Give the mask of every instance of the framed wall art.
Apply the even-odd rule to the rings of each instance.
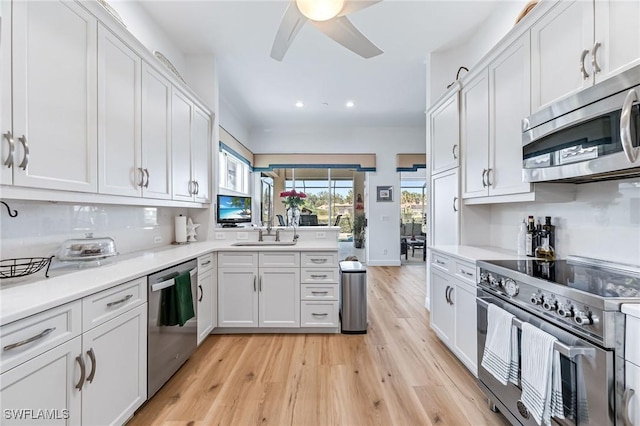
[[[377,201],[380,202],[392,202],[393,200],[393,187],[391,186],[377,186]]]

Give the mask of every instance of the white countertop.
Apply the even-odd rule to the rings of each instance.
[[[479,260],[507,260],[530,259],[532,258],[530,257],[519,255],[514,251],[488,246],[476,246],[454,245],[437,245],[433,246],[430,246],[429,249],[453,256],[457,257],[470,262],[475,262]]]
[[[75,270],[71,272],[45,278],[43,270],[37,273],[38,278],[29,277],[7,280],[0,283],[0,324],[3,325],[106,289],[125,282],[135,279],[211,252],[232,251],[338,251],[337,247],[315,247],[303,244],[291,246],[220,246],[219,242],[212,241],[208,242],[199,242],[178,246],[165,246],[157,249],[128,254],[114,259],[113,263],[91,268]]]
[[[635,317],[640,318],[640,304],[623,304],[621,308],[622,312],[628,315],[634,316]]]

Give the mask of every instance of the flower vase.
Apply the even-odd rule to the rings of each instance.
[[[291,226],[297,227],[299,226],[300,218],[300,210],[297,206],[292,206],[287,210],[288,220],[288,225]]]

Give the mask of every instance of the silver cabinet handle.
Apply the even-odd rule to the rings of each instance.
[[[111,307],[125,302],[129,300],[134,296],[130,294],[128,295],[127,295],[123,298],[119,300],[112,302],[107,303],[106,307]]]
[[[456,203],[458,199],[458,197],[454,197],[453,200],[453,210],[454,212],[458,212],[458,209],[456,207]]]
[[[490,176],[493,171],[494,170],[490,168],[488,169],[487,170],[487,186],[493,186],[493,182],[490,180]]]
[[[629,388],[624,390],[622,405],[622,414],[623,426],[634,426],[629,416],[629,409],[630,401],[635,392],[634,389]]]
[[[196,181],[196,195],[199,195],[199,183],[200,182]]]
[[[201,265],[204,266],[209,265],[211,262],[211,260],[208,260],[204,262],[203,261]]]
[[[458,145],[456,144],[454,144],[452,148],[452,154],[454,159],[458,159],[457,153],[456,152]]]
[[[24,153],[23,159],[19,166],[21,168],[25,171],[29,161],[29,157],[30,151],[28,143],[26,137],[23,135],[18,138],[18,139],[21,143],[23,145]]]
[[[327,259],[321,259],[313,258],[309,260],[313,263],[326,263],[327,261]]]
[[[48,328],[43,331],[37,335],[31,337],[16,343],[11,344],[4,346],[3,350],[8,351],[36,341],[46,336],[52,332],[57,328],[52,326],[52,328]]]
[[[316,278],[314,279],[323,278],[327,278],[327,275],[326,274],[322,275],[313,275],[313,274],[309,276],[312,278]]]
[[[582,51],[582,52],[580,60],[580,65],[579,63],[581,73],[584,80],[588,79],[590,75],[588,73],[586,70],[585,65],[585,59],[589,52],[590,51],[586,49]]]
[[[145,188],[148,188],[149,184],[149,176],[150,176],[149,172],[147,168],[144,168],[144,172],[146,175],[146,183],[144,185]]]
[[[620,122],[620,135],[623,149],[628,160],[632,163],[636,161],[638,148],[634,148],[631,133],[631,115],[633,103],[639,101],[638,94],[635,89],[631,89],[628,93],[624,100]]]
[[[95,375],[97,364],[96,366],[96,361],[95,354],[92,347],[91,349],[87,351],[87,355],[88,355],[92,363],[91,371],[89,375],[86,380],[91,384],[93,380]]]
[[[451,297],[454,289],[452,286],[447,286],[448,288],[447,299],[449,304],[451,305],[455,304],[454,303]]]
[[[473,273],[471,273],[467,272],[462,269],[460,269],[460,273],[462,273],[464,275],[471,277],[473,276]]]
[[[80,355],[76,357],[76,361],[77,361],[79,365],[81,370],[81,374],[79,382],[76,384],[75,388],[81,391],[84,384],[86,370],[84,360],[82,356],[83,355]]]
[[[200,296],[198,300],[198,302],[202,302],[203,298],[203,287],[200,285],[198,285],[198,287],[200,291]]]
[[[143,186],[144,188],[144,184],[145,178],[144,171],[142,168],[138,168],[140,175],[140,182],[136,185],[142,188]]]
[[[437,259],[436,258],[436,263],[440,265],[446,265],[446,262],[441,261]]]
[[[10,168],[13,164],[14,160],[15,144],[12,133],[8,131],[3,135],[7,141],[9,145],[9,153],[6,159],[3,164]]]
[[[451,287],[448,285],[447,284],[445,291],[445,297],[447,304],[450,304],[449,295],[449,291]]]
[[[483,169],[482,176],[482,184],[483,188],[485,188],[487,187],[486,178],[487,173],[487,169]]]
[[[597,74],[601,72],[601,69],[597,61],[597,52],[600,47],[601,47],[601,43],[600,42],[596,42],[593,47],[591,51],[591,61],[594,74]]]
[[[313,316],[324,317],[328,315],[328,313],[312,313],[311,315]]]
[[[189,181],[188,186],[188,193],[191,195],[193,195],[192,184],[193,186],[193,181]]]
[[[259,290],[261,293],[262,289],[262,275],[260,275],[259,279],[258,283],[259,281]]]
[[[254,275],[253,285],[254,291],[255,293],[256,291],[256,276]]]
[[[327,295],[328,293],[328,291],[312,291],[311,293],[314,295]]]

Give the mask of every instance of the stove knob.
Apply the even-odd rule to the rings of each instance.
[[[545,300],[542,305],[543,309],[547,310],[548,311],[555,311],[557,308],[557,303],[555,300],[551,299],[549,300]]]
[[[589,325],[593,324],[593,322],[589,313],[587,312],[580,311],[575,314],[575,316],[574,320],[576,324],[581,325]]]
[[[542,295],[538,293],[533,293],[530,299],[530,302],[535,305],[539,305],[542,304],[543,300],[543,299]]]
[[[572,305],[570,305],[564,304],[560,305],[557,311],[558,315],[565,318],[574,316],[573,315],[573,310],[571,306]]]

